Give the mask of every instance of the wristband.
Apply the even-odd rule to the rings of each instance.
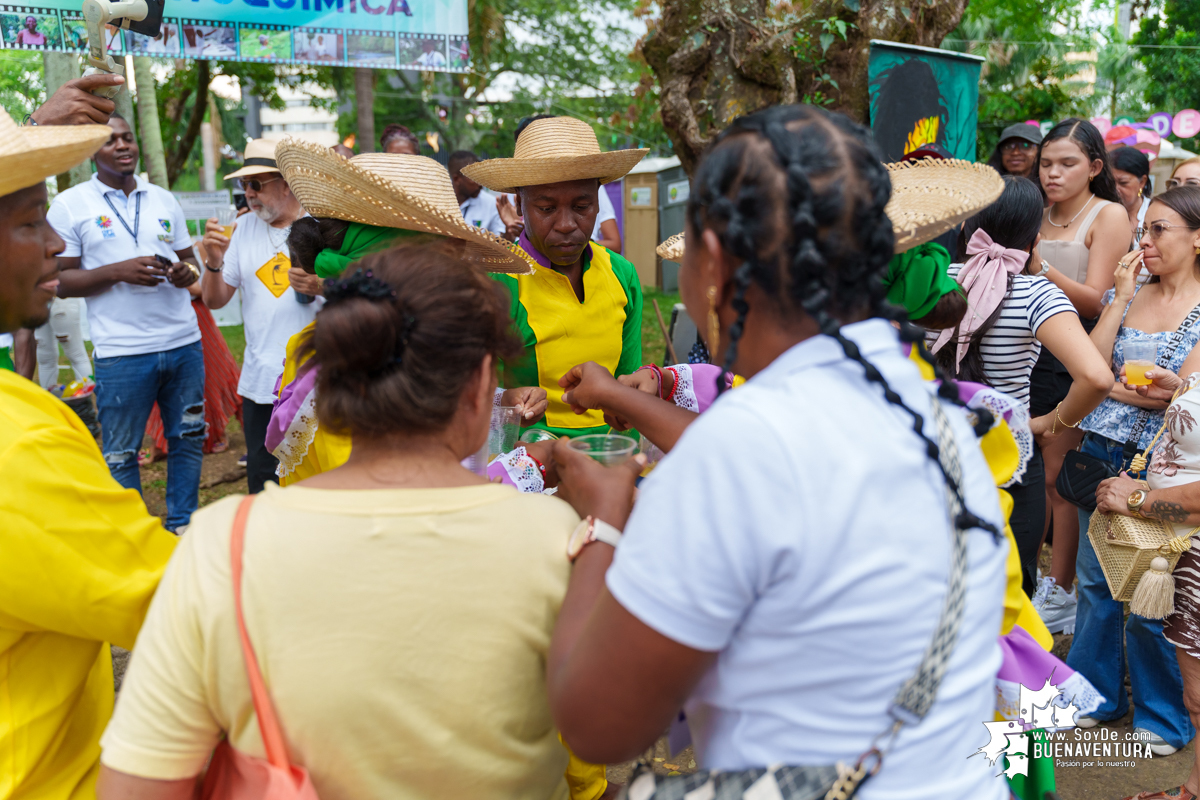
[[[219,274],[223,271],[223,267],[221,268],[213,268],[206,263],[205,265],[205,269],[210,272]]]
[[[536,465],[540,472],[544,480],[546,476],[546,467],[535,457],[526,450],[525,449],[524,455]]]
[[[650,364],[642,367],[640,369],[651,371],[655,376],[658,382],[656,394],[662,400],[663,380],[663,371],[655,364]]]

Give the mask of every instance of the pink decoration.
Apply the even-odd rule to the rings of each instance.
[[[1177,113],[1174,118],[1172,126],[1172,131],[1177,138],[1191,138],[1200,132],[1200,113],[1192,109],[1186,109]]]
[[[1112,124],[1109,118],[1105,116],[1100,116],[1096,117],[1093,117],[1090,121],[1098,130],[1103,136],[1111,129]]]

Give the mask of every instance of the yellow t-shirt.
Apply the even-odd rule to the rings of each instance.
[[[565,798],[567,753],[557,740],[544,681],[551,634],[570,577],[565,545],[579,518],[565,502],[496,483],[461,488],[358,491],[269,486],[256,500],[246,529],[244,599],[248,631],[295,763],[308,768],[318,795],[330,798]],[[229,497],[196,513],[168,569],[137,643],[112,722],[102,739],[104,765],[147,778],[178,779],[198,774],[223,730],[242,753],[264,756],[237,638],[229,564],[230,529],[240,497]]]
[[[0,371],[0,560],[4,574],[0,582],[0,799],[93,798],[101,733],[113,710],[113,679],[109,642],[130,649],[176,541],[147,510],[140,496],[113,480],[96,443],[73,411],[42,388],[12,372]]]

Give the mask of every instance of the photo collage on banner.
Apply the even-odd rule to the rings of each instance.
[[[135,55],[165,58],[208,59],[269,63],[292,63],[457,72],[470,71],[465,0],[244,0],[236,4],[226,0],[167,0],[159,35],[152,37],[110,26],[106,28],[106,45],[111,56]],[[79,0],[45,0],[42,6],[0,5],[0,36],[3,48],[87,53],[88,40]]]

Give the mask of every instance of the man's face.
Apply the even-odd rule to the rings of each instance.
[[[468,199],[476,197],[482,188],[480,184],[476,183],[465,175],[460,170],[452,176],[452,182],[457,199],[460,204],[464,202]]]
[[[525,233],[537,249],[557,266],[569,266],[578,261],[591,236],[599,209],[598,200],[599,182],[596,178],[524,187],[517,191],[517,212],[524,216]]]
[[[289,187],[279,173],[264,173],[250,177],[261,182],[261,190],[256,191],[248,185],[244,184],[247,204],[251,211],[267,223],[274,223],[289,207],[295,198]]]
[[[58,283],[57,255],[63,251],[65,245],[46,220],[47,192],[44,182],[0,198],[0,332],[11,332],[21,327],[36,328],[49,319],[49,304],[56,295]]]
[[[109,124],[113,131],[109,140],[94,156],[98,171],[115,176],[127,176],[135,173],[139,155],[138,144],[127,122],[118,118],[111,118]]]

